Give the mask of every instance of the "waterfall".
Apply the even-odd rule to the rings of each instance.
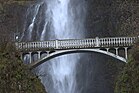
[[[32,39],[35,32],[33,33],[34,25],[36,20],[42,17],[40,16],[39,18],[37,17],[40,13],[39,8],[42,6],[44,8],[42,14],[44,11],[45,13],[43,19],[43,26],[38,23],[38,24],[36,28],[44,27],[40,29],[39,30],[37,36],[39,36],[39,40],[42,41],[46,40],[59,39],[84,38],[85,36],[84,31],[85,33],[84,25],[85,13],[85,9],[84,0],[44,0],[43,3],[39,4],[37,4],[34,8],[35,12],[32,17],[32,19],[27,27],[27,32],[26,32],[29,36],[28,35],[29,40],[28,38],[29,41],[31,37]],[[38,72],[41,73],[45,73],[45,75],[40,77],[48,92],[49,93],[80,93],[78,89],[76,78],[76,65],[80,58],[80,54],[71,54],[67,55],[64,55],[53,59],[43,64],[38,67]],[[26,36],[23,38],[27,38]],[[27,57],[24,58],[27,59]],[[47,29],[50,28],[49,30]]]
[[[19,41],[27,42],[28,41],[40,41],[60,39],[75,39],[88,37],[101,36],[108,36],[109,34],[109,29],[109,25],[111,18],[109,18],[109,16],[111,17],[110,13],[111,11],[107,8],[111,8],[112,2],[111,0],[37,0],[37,2],[30,5],[26,11],[24,18],[23,30],[19,37]],[[41,80],[41,81],[45,87],[46,91],[49,93],[114,93],[113,90],[113,82],[117,72],[114,72],[113,69],[118,69],[112,66],[112,70],[110,69],[111,65],[111,63],[109,66],[107,62],[114,62],[112,58],[105,55],[95,53],[91,53],[83,54],[79,53],[81,54],[72,54],[64,55],[57,57],[54,58],[40,65],[36,68],[34,70]],[[30,59],[28,54],[25,54],[24,58],[24,62],[28,64]],[[35,56],[33,52],[33,57],[32,61],[37,59],[36,54]],[[46,56],[48,54],[44,52],[41,56],[42,57]],[[116,24],[114,18],[112,23]],[[87,32],[84,26],[88,29]],[[115,62],[117,62],[116,59]]]
[[[71,13],[69,7],[72,8],[68,5],[70,5],[70,0],[53,0],[51,1],[46,1],[46,2],[48,5],[48,10],[51,14],[52,24],[53,30],[50,34],[50,39],[60,39],[75,38],[79,38],[83,37],[83,33],[82,30],[83,28],[82,23],[76,25],[74,19],[75,16],[71,16],[74,15],[72,11]],[[65,55],[55,59],[51,60],[47,66],[48,68],[49,66],[49,71],[47,71],[51,77],[52,79],[53,87],[51,88],[47,88],[48,92],[53,93],[78,93],[78,91],[76,79],[76,63],[79,61],[77,60],[81,57],[78,55],[73,54],[71,55]],[[46,83],[45,83],[46,85],[49,81],[44,78],[47,78],[45,77],[41,79],[45,79],[42,81],[46,80]],[[42,38],[46,37],[44,35],[46,34],[42,34],[41,38],[44,37]],[[79,26],[82,26],[80,29],[81,31],[79,31]],[[77,30],[78,35],[76,33]],[[50,86],[48,85],[47,85],[48,87]],[[78,31],[80,32],[79,34]],[[77,21],[79,21],[78,19]],[[42,65],[41,67],[43,67]]]

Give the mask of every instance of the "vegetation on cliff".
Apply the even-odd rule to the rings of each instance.
[[[19,57],[19,53],[16,51],[15,50],[14,46],[12,46],[12,44],[7,41],[9,41],[11,42],[11,34],[15,32],[17,29],[18,21],[20,17],[26,8],[25,7],[29,5],[30,1],[31,2],[35,0],[0,0],[0,38],[0,93],[46,93],[44,88],[39,79],[31,73],[27,66],[28,65],[23,64]]]
[[[1,47],[0,45],[0,93],[46,93],[44,88],[39,79],[31,73],[27,66],[28,65],[23,64],[18,55],[19,55],[18,52],[15,52],[15,48],[9,43],[4,43],[4,45],[3,43]]]
[[[139,27],[139,10],[138,12],[139,8],[139,1],[137,0],[113,0],[114,4],[113,2],[113,13],[112,11],[113,16],[115,19],[117,23],[115,26],[116,26],[116,32],[119,37],[119,35],[122,36],[128,36],[139,35],[139,31],[138,33]]]
[[[17,32],[18,31],[22,31],[23,28],[22,27],[25,19],[25,15],[22,15],[26,13],[25,12],[30,5],[36,3],[36,0],[0,0],[0,34],[1,32],[0,37],[0,41],[3,37],[7,36],[5,37],[10,37],[12,36],[13,39],[13,33]]]
[[[123,36],[134,36],[139,35],[139,31],[138,33],[139,27],[139,6],[138,8],[139,1],[137,0],[116,0],[116,3],[115,1],[114,5],[116,8],[115,14],[117,17],[117,23],[118,21],[117,30],[117,34]],[[122,71],[117,78],[115,88],[115,93],[138,93],[139,91],[139,60],[139,43],[137,43],[132,49],[131,54],[129,58],[128,62],[125,66]]]
[[[137,44],[136,44],[132,50],[131,55],[129,61],[125,66],[123,70],[119,75],[116,82],[115,93],[138,93],[139,91],[139,82],[138,84],[139,80],[139,43]]]
[[[8,5],[14,4],[21,5],[25,5],[29,2],[34,1],[36,0],[1,0],[0,3],[0,15],[1,15],[6,13],[6,9]]]

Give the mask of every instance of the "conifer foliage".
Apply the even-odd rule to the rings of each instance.
[[[116,82],[115,93],[139,93],[139,82],[138,84],[139,80],[139,43],[135,45],[133,49],[131,54],[132,54],[129,59],[129,61],[126,65],[123,70],[119,75]]]
[[[31,73],[27,66],[28,65],[23,64],[23,63],[20,59],[18,55],[19,55],[18,52],[15,52],[15,48],[9,43],[5,43],[7,44],[1,44],[0,49],[0,93],[46,93],[44,88],[42,84],[41,84],[39,79]]]

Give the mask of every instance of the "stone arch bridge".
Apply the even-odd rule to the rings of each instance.
[[[74,39],[56,40],[45,41],[27,42],[16,42],[16,49],[20,51],[22,60],[27,54],[29,58],[29,64],[30,68],[33,68],[57,56],[58,56],[70,53],[90,52],[92,52],[101,53],[110,56],[123,62],[127,62],[128,56],[128,51],[133,45],[136,41],[137,41],[138,37],[109,37],[103,38],[95,37],[97,38],[79,39]],[[120,55],[120,51],[122,51],[122,55]],[[36,55],[36,59],[34,59],[34,55]]]

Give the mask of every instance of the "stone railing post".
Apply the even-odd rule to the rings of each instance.
[[[94,38],[96,39],[96,47],[99,47],[100,46],[100,42],[99,37]]]
[[[55,40],[55,45],[56,49],[60,49],[59,48],[58,40]]]
[[[125,59],[128,59],[128,47],[125,47]]]
[[[30,56],[29,61],[30,64],[32,61],[32,52],[29,52],[29,58]]]
[[[42,58],[41,57],[41,51],[38,51],[38,59]]]
[[[116,55],[118,55],[118,48],[115,48],[116,52]]]

